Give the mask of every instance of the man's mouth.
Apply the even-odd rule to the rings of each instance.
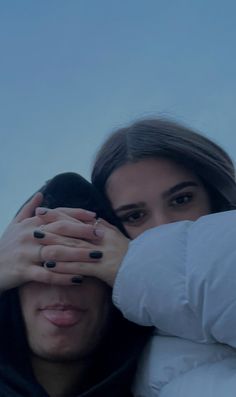
[[[44,307],[41,308],[40,311],[44,318],[54,325],[58,327],[71,327],[80,322],[84,315],[86,311],[76,307],[72,305],[62,304],[56,304],[54,305],[48,305]]]

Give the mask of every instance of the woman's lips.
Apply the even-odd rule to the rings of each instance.
[[[85,312],[85,311],[69,305],[59,305],[51,306],[53,305],[43,308],[40,310],[43,316],[51,323],[56,326],[61,327],[69,327],[73,326],[79,322],[82,318]]]

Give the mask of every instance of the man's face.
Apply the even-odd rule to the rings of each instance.
[[[103,283],[96,279],[91,278],[87,278],[80,286],[53,286],[35,282],[31,282],[20,287],[19,292],[20,301],[29,345],[33,354],[50,361],[63,361],[81,359],[86,357],[92,353],[101,340],[103,336],[109,320],[111,308],[111,304],[110,289]]]

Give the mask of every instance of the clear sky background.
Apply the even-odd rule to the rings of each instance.
[[[236,117],[236,51],[236,2],[232,0],[46,0],[0,0],[0,158],[1,198],[0,231],[1,233],[20,205],[48,179],[57,173],[65,171],[76,171],[89,178],[93,156],[109,132],[139,117],[156,116],[167,116],[198,129],[222,145],[236,159],[236,137],[235,133]]]

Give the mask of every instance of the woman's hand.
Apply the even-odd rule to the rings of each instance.
[[[58,273],[89,276],[98,278],[113,287],[115,278],[123,258],[127,251],[130,240],[123,235],[116,227],[101,219],[98,223],[93,221],[86,224],[80,223],[70,216],[76,216],[73,211],[77,211],[77,219],[82,217],[85,222],[83,209],[79,215],[78,210],[61,208],[54,210],[46,210],[40,215],[36,209],[36,214],[42,218],[46,224],[43,228],[44,237],[42,239],[43,248],[41,254],[45,262],[45,266],[53,272]]]
[[[42,262],[48,259],[43,256],[43,251],[42,238],[36,238],[41,234],[40,228],[46,222],[39,216],[31,217],[36,207],[41,204],[43,197],[41,193],[37,193],[21,210],[11,223],[3,234],[0,240],[0,293],[30,281],[36,281],[46,283],[53,283],[63,285],[71,285],[73,277],[71,274],[62,274],[49,272],[46,268],[42,267]],[[62,214],[58,211],[56,212],[57,216],[66,220],[77,224],[78,229],[82,226],[80,233],[81,238],[89,237],[93,233],[94,227],[91,225],[85,228],[82,223],[75,218],[81,218],[88,222],[94,221],[95,214],[88,211],[78,210],[68,210],[70,215]],[[99,237],[93,234],[94,240],[99,239]],[[72,219],[71,215],[76,216]],[[62,240],[67,239],[64,236]],[[71,239],[68,240],[71,245]]]
[[[38,262],[40,258],[40,246],[32,244],[33,240],[33,236],[30,230],[34,229],[38,224],[35,218],[31,218],[33,212],[36,206],[40,204],[42,200],[42,194],[37,193],[21,210],[9,225],[3,234],[0,240],[0,293],[8,289],[18,286],[27,280],[26,274],[30,264]]]
[[[70,270],[72,273],[76,271],[81,275],[99,278],[101,280],[105,282],[110,286],[113,287],[115,280],[117,274],[121,264],[124,257],[127,252],[130,240],[126,237],[114,226],[103,220],[100,219],[99,226],[104,232],[104,237],[97,246],[91,244],[86,248],[90,250],[90,256],[93,252],[101,255],[101,258],[96,260],[99,262],[93,264],[90,259],[90,263],[70,263],[66,266],[70,266]],[[57,272],[63,264],[58,263]]]

